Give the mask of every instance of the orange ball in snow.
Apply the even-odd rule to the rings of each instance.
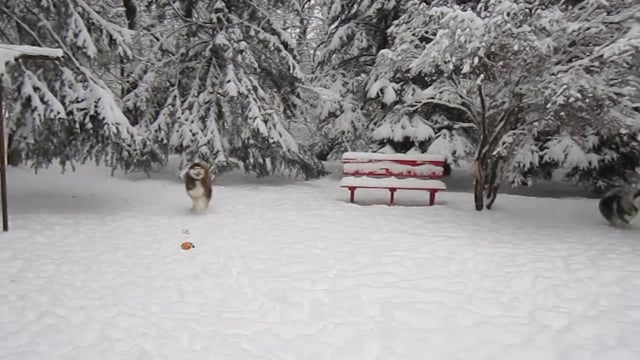
[[[195,247],[195,245],[193,243],[189,242],[184,242],[181,244],[181,248],[184,250],[188,250]]]

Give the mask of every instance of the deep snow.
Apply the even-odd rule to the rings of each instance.
[[[558,199],[500,195],[493,211],[475,212],[470,194],[450,191],[439,193],[436,206],[422,206],[429,198],[427,192],[398,191],[394,208],[386,205],[388,193],[380,190],[358,190],[358,204],[348,204],[348,191],[339,188],[338,176],[307,182],[271,178],[259,180],[235,174],[217,176],[210,213],[200,216],[189,213],[190,201],[172,169],[154,175],[152,180],[140,175],[109,177],[109,170],[83,166],[75,173],[60,174],[56,168],[35,175],[28,169],[9,169],[11,232],[0,235],[0,359],[448,359],[537,360],[640,359],[640,223],[632,230],[613,229],[598,215],[596,199],[572,198]],[[197,247],[186,252],[179,247],[183,241],[192,241]],[[455,176],[444,181],[452,191],[459,180]]]

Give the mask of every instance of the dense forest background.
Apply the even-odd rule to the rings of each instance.
[[[311,0],[4,0],[0,6],[0,44],[14,44],[61,48],[66,56],[59,62],[23,60],[8,65],[1,78],[7,89],[8,121],[11,162],[41,168],[56,162],[66,167],[92,160],[125,171],[153,169],[164,165],[170,155],[179,154],[183,163],[198,159],[209,162],[215,174],[238,168],[261,176],[285,172],[309,179],[325,175],[323,160],[336,159],[345,151],[420,152],[444,154],[453,165],[462,160],[474,163],[477,193],[496,188],[502,180],[514,184],[530,184],[563,168],[566,180],[601,191],[618,184],[637,184],[640,159],[640,3],[636,0],[537,1]]]

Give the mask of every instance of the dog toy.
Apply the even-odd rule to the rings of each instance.
[[[188,250],[195,247],[195,245],[191,242],[184,242],[181,244],[181,248],[184,250]]]

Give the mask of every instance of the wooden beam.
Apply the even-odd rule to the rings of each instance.
[[[5,232],[9,231],[8,214],[7,194],[6,157],[5,130],[4,107],[3,105],[4,89],[2,78],[0,78],[0,182],[2,214],[3,230]]]

